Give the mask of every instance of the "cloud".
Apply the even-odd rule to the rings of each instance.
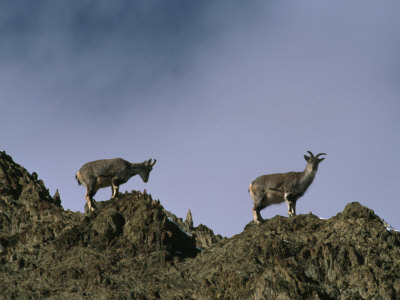
[[[241,11],[245,6],[238,1],[215,4],[211,1],[79,1],[57,2],[44,0],[33,3],[29,1],[11,2],[3,7],[0,13],[1,41],[0,60],[4,68],[2,77],[12,82],[4,82],[4,86],[23,86],[26,93],[33,95],[29,98],[21,94],[19,101],[43,103],[56,109],[77,113],[89,107],[89,113],[100,114],[99,107],[112,115],[118,114],[127,105],[134,105],[143,101],[142,96],[171,82],[184,78],[193,71],[195,57],[201,54],[224,33],[229,25],[220,22],[239,17],[246,18],[251,9]],[[155,101],[155,97],[146,101]],[[34,98],[41,98],[37,102]],[[161,101],[174,101],[170,99]]]

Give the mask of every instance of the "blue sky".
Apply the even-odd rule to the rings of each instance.
[[[85,190],[75,182],[75,173],[85,162],[103,158],[121,157],[135,163],[154,157],[158,160],[146,185],[138,176],[121,186],[121,191],[145,188],[169,210],[182,218],[190,208],[196,225],[203,222],[217,233],[229,236],[239,233],[252,218],[252,202],[247,191],[248,185],[261,174],[303,170],[305,166],[303,155],[308,151],[328,153],[307,193],[297,203],[297,213],[312,213],[327,218],[340,212],[348,202],[357,201],[371,208],[395,228],[399,228],[400,194],[398,189],[400,109],[400,19],[400,4],[396,1],[320,1],[117,1],[58,1],[0,1],[0,142],[0,147],[31,172],[36,171],[52,194],[59,188],[63,207],[75,211],[83,211]],[[266,218],[287,214],[286,204],[268,207],[261,213]],[[112,192],[107,188],[96,193],[95,200],[108,200]]]

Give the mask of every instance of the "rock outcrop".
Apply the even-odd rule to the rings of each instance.
[[[158,200],[153,200],[150,194],[135,191],[119,195],[117,199],[96,203],[97,211],[85,214],[63,210],[58,192],[53,198],[36,174],[31,174],[17,164],[5,152],[0,152],[0,298],[9,299],[33,298],[74,299],[400,299],[400,234],[394,230],[388,230],[381,219],[370,209],[356,202],[348,204],[341,213],[327,220],[323,220],[312,214],[289,218],[277,216],[258,226],[251,222],[238,234],[230,238],[220,236],[204,225],[194,227],[191,213],[184,221],[164,209]]]

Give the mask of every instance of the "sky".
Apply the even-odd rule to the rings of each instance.
[[[230,1],[136,0],[6,1],[0,1],[0,147],[30,172],[36,171],[52,195],[59,189],[64,210],[83,211],[85,189],[76,183],[75,174],[84,163],[98,159],[120,157],[132,162],[140,162],[152,158],[158,159],[146,184],[137,175],[119,188],[121,192],[145,189],[167,209],[183,219],[191,208],[195,225],[204,224],[220,235],[231,236],[240,233],[252,217],[252,201],[248,193],[248,185],[259,175],[304,170],[306,151],[328,153],[308,191],[297,203],[297,214],[313,213],[326,219],[342,211],[347,203],[357,201],[373,210],[395,228],[400,229],[399,155],[400,151],[400,1],[310,1],[281,0],[269,1]],[[262,217],[287,216],[286,203],[264,208]],[[94,196],[97,201],[110,200],[111,188],[104,188]]]

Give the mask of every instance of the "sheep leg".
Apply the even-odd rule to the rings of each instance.
[[[288,213],[289,217],[296,216],[296,201],[297,199],[288,193],[285,193],[284,198],[288,206]]]
[[[85,196],[89,211],[93,211],[95,210],[92,204],[92,200],[94,196],[97,191],[96,184],[96,180],[94,179],[92,179],[86,187],[87,189],[87,191]]]
[[[258,209],[254,207],[253,208],[252,213],[253,211],[253,216],[254,222],[258,225],[260,225],[263,221],[264,223],[264,219],[262,218],[260,213],[260,209]]]
[[[256,197],[255,201],[254,199],[254,203],[253,210],[252,208],[254,222],[258,225],[265,221],[264,220],[261,215],[260,212],[265,207],[263,204],[263,200],[265,196],[263,197]]]
[[[119,186],[120,182],[116,179],[114,179],[111,181],[112,191],[112,195],[111,199],[113,199],[118,196],[119,190]]]
[[[95,210],[93,206],[92,205],[92,199],[94,195],[94,193],[92,192],[87,191],[86,195],[85,196],[89,211],[93,211]]]
[[[112,188],[112,195],[111,199],[113,199],[118,195],[119,191],[119,187],[118,185],[114,185],[113,183]]]

